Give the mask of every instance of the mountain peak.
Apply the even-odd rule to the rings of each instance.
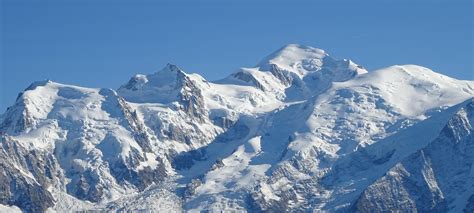
[[[46,86],[48,84],[54,83],[54,82],[48,79],[45,80],[35,81],[28,86],[25,90],[25,91],[32,90],[36,89],[38,86]]]
[[[324,56],[325,54],[325,50],[322,49],[309,46],[297,44],[287,44],[279,49],[270,55],[281,56],[294,56],[294,54],[300,54],[305,52],[311,54],[319,55],[320,56]]]
[[[274,64],[284,69],[289,70],[294,69],[297,64],[301,64],[303,61],[314,60],[322,60],[327,55],[324,50],[308,46],[305,46],[297,44],[289,44],[284,46],[275,52],[269,55],[262,60],[258,65],[260,67],[264,69],[268,68],[269,65]]]
[[[257,66],[261,70],[265,71],[270,70],[276,66],[281,69],[294,73],[301,77],[306,76],[307,74],[316,72],[324,69],[335,70],[352,70],[359,74],[368,72],[362,67],[347,59],[338,60],[331,57],[322,49],[296,44],[288,44],[263,59]]]
[[[168,72],[173,72],[177,73],[180,72],[185,74],[185,72],[176,65],[175,64],[167,63],[165,67],[160,71],[157,73],[161,72],[170,71]]]
[[[135,211],[139,209],[146,211],[171,211],[256,211],[271,212],[294,211],[369,211],[373,209],[409,211],[434,211],[444,212],[448,210],[474,212],[472,157],[474,109],[472,104],[455,105],[474,96],[474,81],[462,81],[443,76],[423,67],[412,65],[395,66],[364,74],[365,69],[347,59],[334,59],[320,49],[291,43],[265,58],[259,66],[240,69],[220,82],[209,82],[197,74],[187,74],[176,65],[168,64],[153,74],[137,74],[116,91],[109,89],[87,88],[46,81],[33,82],[0,119],[0,191],[0,213],[3,205],[14,205],[27,212],[60,211]]]
[[[138,74],[131,78],[128,83],[122,86],[118,89],[118,93],[122,95],[127,101],[137,102],[142,103],[142,102],[157,103],[168,103],[177,99],[178,95],[184,87],[189,87],[192,83],[189,75],[182,70],[176,65],[168,63],[164,68],[157,72],[148,75]]]
[[[137,74],[130,79],[128,83],[120,87],[119,90],[131,90],[135,91],[141,88],[146,87],[163,87],[175,85],[180,78],[184,78],[187,74],[174,64],[168,63],[165,67],[158,71],[152,74],[145,75],[141,74]]]

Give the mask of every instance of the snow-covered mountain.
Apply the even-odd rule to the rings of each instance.
[[[254,212],[311,211],[348,211],[375,212],[395,210],[406,211],[474,212],[474,119],[474,81],[457,80],[416,65],[394,66],[370,72],[351,61],[334,59],[321,49],[291,44],[266,57],[254,67],[239,69],[224,79],[211,82],[196,74],[189,74],[172,64],[153,74],[138,74],[116,90],[78,87],[49,81],[35,82],[19,95],[16,101],[0,118],[0,211],[24,211],[28,212],[86,210],[138,211],[143,210],[172,212],[181,211],[216,211],[229,210]]]

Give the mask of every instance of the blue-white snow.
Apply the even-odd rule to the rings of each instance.
[[[46,211],[91,210],[218,211],[226,210],[249,211],[367,211],[376,208],[380,211],[394,210],[445,211],[473,211],[474,185],[473,152],[459,150],[456,145],[470,151],[473,146],[474,82],[453,79],[417,65],[397,65],[370,72],[350,60],[334,59],[321,49],[291,44],[266,57],[254,67],[238,69],[226,78],[211,83],[197,74],[189,74],[170,63],[154,74],[137,74],[117,90],[87,88],[46,81],[33,83],[1,117],[0,126],[2,149],[0,155],[0,211]],[[438,182],[447,176],[447,166],[456,172],[457,182]],[[416,199],[416,190],[426,190],[428,198]],[[409,159],[414,159],[421,165],[405,168]],[[446,154],[437,148],[441,142]],[[416,180],[418,184],[405,185]],[[427,163],[419,159],[431,159]]]

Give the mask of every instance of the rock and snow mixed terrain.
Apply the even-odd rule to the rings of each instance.
[[[211,83],[197,74],[189,74],[169,63],[160,71],[147,75],[138,74],[116,90],[78,87],[49,81],[35,82],[17,97],[17,101],[0,117],[0,211],[23,211],[27,212],[85,210],[147,210],[165,212],[230,210],[256,212],[306,211],[310,210],[371,212],[394,210],[409,211],[474,212],[474,81],[456,80],[416,65],[394,66],[370,72],[351,61],[334,59],[322,50],[298,45],[288,45],[263,59],[256,67],[239,69],[226,78]]]

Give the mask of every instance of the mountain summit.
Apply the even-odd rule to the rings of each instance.
[[[211,82],[196,74],[189,74],[171,63],[152,75],[137,74],[116,90],[80,87],[48,81],[36,82],[21,93],[16,101],[0,118],[0,211],[16,211],[35,212],[76,210],[81,211],[243,211],[254,212],[319,211],[365,212],[380,211],[431,211],[474,212],[473,152],[474,140],[474,82],[454,79],[417,65],[397,65],[370,72],[350,60],[333,58],[321,49],[291,44],[266,57],[254,67],[240,68],[224,79]]]
[[[313,72],[319,71],[325,68],[340,66],[346,66],[347,68],[355,70],[357,74],[362,74],[368,72],[360,66],[347,59],[341,60],[336,60],[330,57],[324,50],[307,46],[304,46],[296,44],[290,44],[283,47],[277,51],[263,59],[257,66],[264,70],[271,70],[273,64],[281,69],[291,71],[297,74],[301,77]]]

